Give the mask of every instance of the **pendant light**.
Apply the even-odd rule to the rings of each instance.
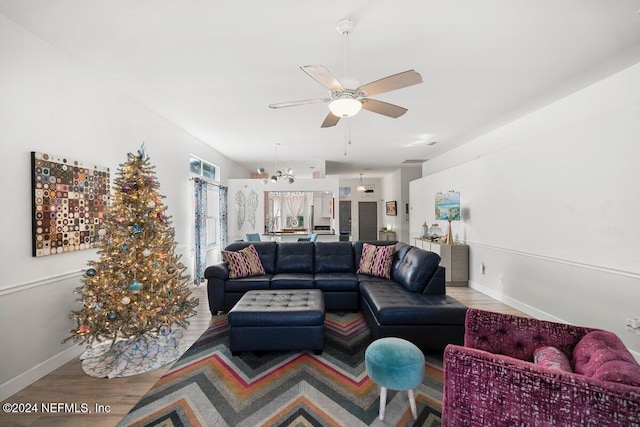
[[[360,192],[364,192],[366,189],[363,183],[362,178],[363,173],[360,173],[360,180],[359,184],[356,189],[356,190]]]
[[[281,179],[287,181],[290,185],[295,181],[295,177],[291,168],[286,168],[284,173],[278,169],[278,159],[277,154],[279,143],[275,143],[275,161],[274,165],[276,172],[267,179],[266,178],[262,180],[265,185],[269,180],[274,183]],[[267,173],[265,168],[260,167],[256,170],[259,174],[263,174]]]

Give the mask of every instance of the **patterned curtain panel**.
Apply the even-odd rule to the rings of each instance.
[[[227,247],[228,233],[227,221],[228,211],[228,187],[224,186],[219,186],[219,203],[220,239],[220,248],[223,249]]]
[[[290,214],[296,217],[299,215],[304,203],[304,195],[298,194],[286,194],[286,201]]]
[[[194,284],[199,285],[204,278],[204,271],[206,267],[207,235],[207,182],[198,178],[194,178],[195,210],[195,255],[194,278]]]

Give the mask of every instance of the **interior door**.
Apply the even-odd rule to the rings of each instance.
[[[340,220],[339,227],[339,241],[350,241],[350,237],[352,232],[351,226],[352,222],[351,211],[351,201],[345,200],[339,201],[339,216]]]
[[[373,201],[374,202],[358,202],[358,211],[359,233],[359,241],[370,241],[377,240],[377,215],[378,211],[377,202]]]

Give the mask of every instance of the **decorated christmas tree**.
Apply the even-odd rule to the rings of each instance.
[[[185,267],[179,260],[180,256],[175,254],[174,230],[158,190],[160,186],[143,145],[136,155],[129,152],[127,161],[120,165],[114,185],[111,203],[101,231],[97,261],[90,261],[83,279],[84,285],[75,290],[83,307],[70,313],[77,323],[69,339],[88,344],[89,349],[83,357],[92,373],[82,364],[88,374],[96,376],[123,376],[145,371],[174,360],[180,353],[173,333],[175,326],[187,327],[186,319],[194,315],[198,300],[190,297],[189,276],[184,274]],[[117,367],[125,360],[135,360],[141,367],[133,367],[133,372],[121,374],[129,368]],[[151,366],[146,359],[155,359]]]

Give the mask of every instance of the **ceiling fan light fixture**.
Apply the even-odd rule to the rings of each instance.
[[[422,77],[413,69],[385,77],[362,85],[355,79],[348,76],[348,40],[355,27],[354,21],[347,18],[338,22],[337,31],[343,37],[344,55],[343,79],[339,80],[325,67],[321,65],[307,65],[300,67],[305,73],[329,91],[331,98],[319,98],[272,104],[268,106],[273,109],[328,102],[329,112],[322,123],[320,128],[329,128],[337,125],[340,119],[353,117],[365,106],[368,111],[395,119],[407,112],[407,108],[369,98],[370,96],[405,88],[422,82]]]
[[[338,117],[345,118],[353,117],[361,110],[362,106],[361,102],[350,97],[347,96],[336,99],[329,103],[329,108],[332,114]]]

